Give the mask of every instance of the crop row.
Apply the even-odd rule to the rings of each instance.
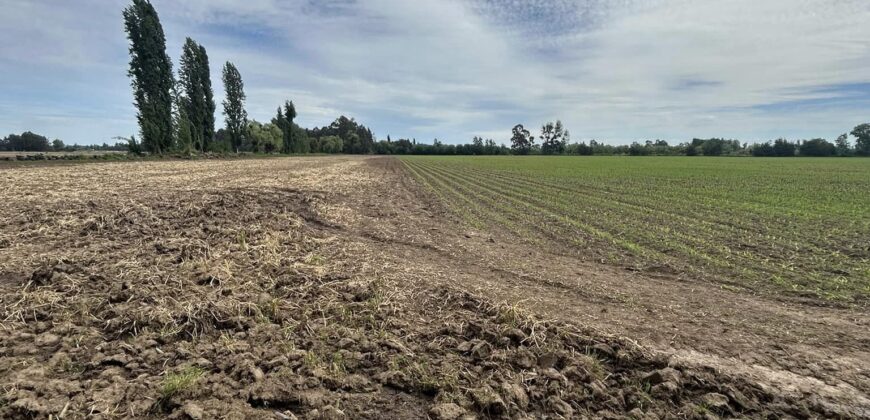
[[[846,195],[843,206],[824,201],[786,210],[764,195],[768,188],[750,189],[739,195],[723,193],[722,179],[692,189],[676,176],[631,176],[623,173],[588,176],[581,171],[566,174],[540,167],[515,167],[484,159],[419,157],[404,159],[409,171],[468,221],[476,226],[500,226],[536,243],[554,243],[566,245],[580,255],[638,268],[657,268],[664,265],[689,276],[755,288],[777,287],[835,298],[850,298],[870,294],[870,249],[864,247],[869,229],[864,220],[845,217],[861,199]],[[800,194],[792,192],[781,201],[800,203]],[[724,167],[723,178],[732,178]]]

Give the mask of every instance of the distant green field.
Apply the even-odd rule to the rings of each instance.
[[[816,158],[595,157],[426,157],[402,157],[410,172],[471,224],[479,227],[502,226],[537,244],[562,244],[571,252],[592,259],[647,271],[686,275],[754,289],[785,290],[831,298],[866,302],[870,292],[870,159]]]

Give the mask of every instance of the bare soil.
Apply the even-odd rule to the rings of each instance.
[[[728,418],[865,418],[870,416],[870,329],[866,310],[760,296],[672,273],[642,273],[577,260],[559,242],[536,247],[503,232],[469,230],[407,175],[400,161],[388,158],[319,157],[221,161],[112,163],[0,168],[0,418],[166,417],[177,418]]]

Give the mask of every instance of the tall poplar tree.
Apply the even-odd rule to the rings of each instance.
[[[284,136],[285,142],[285,153],[300,152],[299,148],[296,144],[295,140],[293,137],[293,128],[294,120],[297,115],[293,101],[286,101],[284,107],[284,122],[285,120],[284,128],[285,132]]]
[[[191,131],[191,124],[187,114],[186,98],[181,93],[181,86],[177,86],[172,90],[173,96],[174,146],[181,152],[185,154],[191,154],[195,146]]]
[[[282,142],[280,152],[283,153],[290,153],[290,148],[289,137],[287,127],[287,122],[283,110],[280,105],[277,109],[276,117],[271,122],[276,125],[282,132]]]
[[[166,53],[165,36],[156,11],[148,0],[134,0],[123,12],[126,33],[129,41],[130,65],[128,72],[134,92],[134,102],[137,108],[137,118],[140,128],[143,145],[148,152],[159,154],[170,150],[173,141],[172,106],[173,98],[172,91],[174,83],[171,60]]]
[[[214,118],[215,106],[211,84],[209,63],[206,49],[188,37],[183,48],[179,73],[180,84],[183,92],[183,102],[192,128],[191,135],[194,144],[202,151],[207,151],[214,137]]]
[[[244,108],[245,95],[241,76],[238,70],[231,62],[227,62],[224,67],[223,72],[223,82],[225,87],[226,97],[223,103],[227,132],[229,133],[230,140],[233,151],[238,152],[241,146],[242,142],[243,131],[247,123],[247,114]]]
[[[214,94],[211,81],[209,59],[205,48],[201,45],[199,45],[200,52],[198,56],[199,60],[200,81],[204,95],[204,100],[205,104],[202,130],[202,137],[205,144],[209,144],[214,141],[215,133],[215,118],[216,104],[214,98]]]
[[[195,147],[202,151],[207,151],[207,144],[203,138],[205,113],[206,115],[205,95],[201,79],[202,73],[200,66],[200,47],[194,40],[188,37],[183,47],[178,76],[182,93],[181,104],[190,127],[190,137]]]

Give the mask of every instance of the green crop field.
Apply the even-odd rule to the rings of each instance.
[[[536,245],[552,246],[589,259],[645,271],[671,274],[720,282],[724,287],[739,286],[761,291],[787,291],[827,298],[865,302],[870,294],[870,159],[804,158],[771,159],[680,157],[565,157],[561,156],[493,157],[416,157],[401,158],[411,173],[470,224],[478,228],[505,227]]]

